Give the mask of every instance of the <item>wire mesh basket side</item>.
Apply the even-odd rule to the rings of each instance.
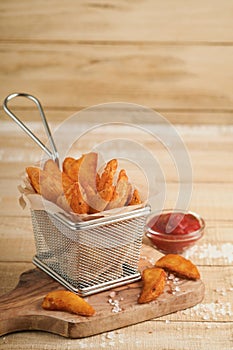
[[[106,223],[97,227],[88,229],[73,231],[49,215],[46,211],[40,210],[32,210],[32,220],[36,246],[37,258],[50,269],[54,271],[60,276],[74,286],[74,288],[83,289],[93,286],[110,282],[126,276],[131,276],[138,273],[138,264],[146,215],[138,216],[134,218],[126,219],[111,224]]]

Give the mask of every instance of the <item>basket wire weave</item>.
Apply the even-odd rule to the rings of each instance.
[[[90,225],[72,227],[57,220],[57,218],[43,210],[31,210],[32,221],[36,247],[36,255],[33,260],[35,264],[41,268],[68,288],[81,295],[89,295],[116,285],[121,285],[139,279],[138,265],[144,230],[145,221],[149,212],[148,207],[134,211],[135,215],[131,213],[125,215],[122,219],[118,217],[116,220],[112,218],[98,224],[98,219],[91,220]]]

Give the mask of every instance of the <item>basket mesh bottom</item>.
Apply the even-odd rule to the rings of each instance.
[[[146,215],[138,216],[134,218],[126,219],[113,223],[109,223],[102,224],[96,227],[77,230],[72,230],[43,210],[32,210],[32,220],[37,254],[36,258],[51,270],[74,287],[76,289],[81,290],[120,279],[124,277],[138,275],[138,264]]]

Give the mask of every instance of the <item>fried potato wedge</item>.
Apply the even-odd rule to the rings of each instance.
[[[189,260],[177,254],[167,254],[158,260],[155,264],[156,267],[158,267],[162,268],[179,276],[184,278],[196,280],[200,278],[200,274],[196,266]]]
[[[62,166],[63,168],[63,172],[67,174],[68,176],[69,170],[72,164],[75,160],[75,158],[70,157],[66,157],[63,162]]]
[[[96,188],[102,198],[107,202],[111,201],[115,190],[115,186],[113,184],[115,174],[117,169],[118,163],[116,159],[112,159],[107,163],[101,176],[97,174]],[[106,203],[105,208],[107,204],[108,203]]]
[[[114,180],[118,165],[117,159],[110,159],[101,174],[97,172],[97,167],[98,155],[94,151],[81,156],[79,159],[68,157],[64,159],[61,172],[56,162],[51,159],[47,160],[42,169],[35,167],[27,167],[26,171],[31,184],[36,193],[40,194],[46,199],[56,204],[65,210],[72,211],[78,214],[90,214],[109,209],[119,208],[127,205],[140,204],[141,200],[137,190],[132,191],[132,186],[124,169],[119,172],[117,181]]]
[[[84,199],[81,192],[78,182],[74,182],[68,189],[65,193],[65,196],[68,204],[72,211],[77,214],[85,214],[89,212],[89,206],[85,200]]]
[[[73,184],[74,183],[72,179],[64,172],[63,171],[61,175],[62,177],[62,185],[64,193],[67,192],[67,191]]]
[[[163,293],[165,285],[166,279],[166,274],[164,270],[160,268],[154,267],[150,268],[148,268],[143,271],[142,274],[143,287],[141,291],[141,293],[138,299],[138,303],[140,304],[149,302],[155,300],[159,295]]]
[[[107,206],[106,209],[112,209],[120,207],[122,207],[128,204],[128,199],[130,198],[132,190],[132,185],[129,183],[127,174],[126,173],[124,169],[122,169],[119,174],[118,177],[117,184],[115,189],[115,193],[113,194],[114,200],[113,198]]]
[[[33,188],[36,192],[36,193],[41,194],[40,183],[40,178],[42,170],[36,167],[28,167],[26,168],[26,172],[28,176],[28,177]]]
[[[130,201],[128,205],[137,205],[142,203],[139,193],[137,189],[134,189],[134,191],[131,199],[130,200]]]
[[[111,159],[106,165],[102,174],[101,175],[97,184],[97,190],[100,192],[105,189],[111,187],[113,184],[114,176],[116,172],[118,164],[117,160],[115,159]]]
[[[95,309],[88,303],[85,300],[74,293],[70,291],[64,290],[57,290],[55,291],[49,292],[45,297],[42,303],[42,307],[47,310],[54,310],[63,311],[84,316],[93,316],[95,313]]]
[[[79,181],[79,170],[82,162],[84,158],[84,155],[78,159],[68,158],[65,159],[63,163],[63,170],[72,180],[76,182]]]

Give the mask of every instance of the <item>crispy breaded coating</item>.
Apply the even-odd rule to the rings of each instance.
[[[151,267],[153,268],[148,268],[143,271],[142,275],[143,287],[140,295],[138,299],[138,303],[146,303],[155,300],[159,295],[163,293],[165,285],[166,279],[166,274],[164,270],[156,267]]]
[[[129,182],[128,177],[125,170],[123,168],[119,173],[116,186],[113,194],[113,198],[109,203],[106,208],[107,209],[112,209],[120,207],[122,207],[128,204],[128,199],[130,196],[132,190],[132,186]]]
[[[79,179],[79,172],[81,164],[85,156],[86,155],[82,155],[79,159],[75,159],[70,157],[66,158],[65,159],[63,163],[63,171],[75,182],[77,182]]]
[[[189,260],[180,255],[176,254],[167,254],[158,260],[155,264],[156,267],[158,267],[162,268],[179,276],[182,277],[195,280],[200,278],[200,274],[196,266]]]
[[[139,193],[137,189],[134,189],[134,191],[131,199],[130,200],[129,204],[127,205],[135,205],[140,204],[142,203]]]
[[[26,168],[26,172],[28,176],[28,177],[33,188],[36,192],[36,193],[41,194],[40,183],[40,179],[42,170],[36,167],[28,167]]]
[[[49,292],[45,297],[42,304],[42,307],[47,310],[53,310],[64,311],[84,316],[92,316],[96,313],[95,312],[94,308],[82,298],[70,291],[64,290],[54,290],[56,291]]]
[[[104,210],[118,208],[129,205],[140,204],[141,202],[139,194],[137,190],[132,191],[132,186],[128,179],[125,169],[120,170],[116,182],[114,179],[117,169],[118,163],[116,159],[111,159],[106,165],[102,173],[97,172],[98,153],[90,152],[77,159],[70,157],[65,158],[62,165],[63,172],[54,160],[50,159],[46,161],[42,169],[35,167],[29,167],[25,169],[30,182],[35,192],[42,195],[46,199],[56,204],[65,211],[72,211],[77,214],[90,214],[100,212]]]

